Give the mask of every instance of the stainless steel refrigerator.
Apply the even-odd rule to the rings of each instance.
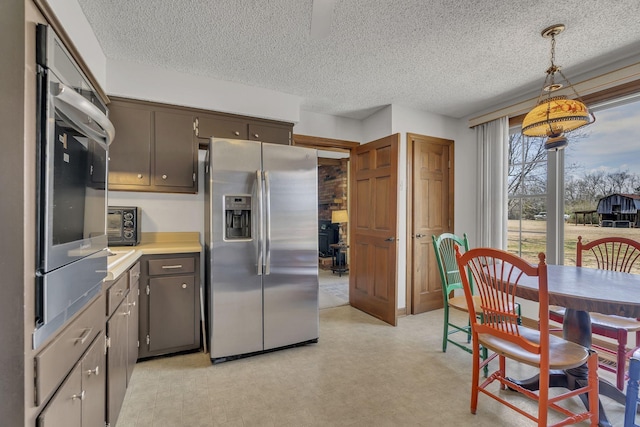
[[[317,171],[317,151],[312,149],[253,141],[212,139],[207,152],[205,171],[205,267],[210,357],[215,362],[284,347],[317,341],[319,336],[318,298]]]

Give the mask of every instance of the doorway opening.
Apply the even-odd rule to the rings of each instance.
[[[294,145],[318,149],[318,223],[319,303],[320,309],[336,307],[349,304],[349,170],[351,149],[360,144],[356,142],[315,137],[303,135],[294,135]]]

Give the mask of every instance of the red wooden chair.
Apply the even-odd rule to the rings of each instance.
[[[594,426],[598,426],[598,395],[597,354],[582,346],[549,333],[547,274],[544,253],[539,255],[540,263],[535,266],[508,252],[489,248],[472,249],[462,255],[456,247],[456,256],[470,313],[472,328],[473,360],[472,379],[471,412],[476,413],[479,393],[483,393],[532,420],[539,426],[547,426],[549,408],[567,417],[554,426],[573,424],[587,420]],[[537,277],[539,286],[539,330],[518,325],[515,300],[518,284],[524,276]],[[566,370],[584,365],[588,366],[587,385],[574,390],[549,397],[549,375],[551,370]],[[537,393],[523,388],[506,376],[506,358],[539,368],[539,389]],[[538,402],[537,414],[532,414],[508,401],[505,396],[489,387],[495,381],[499,381],[501,389],[510,388]],[[586,393],[588,397],[588,407],[592,409],[576,414],[558,403],[562,401]],[[468,274],[472,275],[477,292],[480,296],[483,323],[479,322],[473,301]],[[499,368],[480,383],[480,369],[497,356]],[[480,351],[481,345],[493,352],[486,360],[482,360]]]
[[[606,337],[616,340],[617,346],[615,351],[597,344],[592,344],[592,348],[596,349],[599,353],[606,353],[615,356],[616,362],[614,366],[602,361],[599,363],[600,368],[616,374],[616,385],[618,389],[623,390],[626,371],[626,362],[640,346],[640,323],[639,319],[595,313],[590,313],[592,325],[592,334]],[[640,242],[620,237],[608,237],[595,240],[584,244],[580,235],[577,244],[577,254],[576,265],[582,267],[585,261],[591,266],[600,269],[623,272],[631,272],[636,262],[640,262]],[[564,318],[564,307],[551,306],[549,316],[551,320],[562,323]],[[628,348],[628,335],[631,331],[636,333],[635,344],[634,348]]]

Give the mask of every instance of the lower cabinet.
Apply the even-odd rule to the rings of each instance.
[[[107,383],[107,406],[108,410],[107,415],[107,423],[114,426],[120,412],[126,391],[127,385],[128,339],[127,335],[128,325],[128,308],[126,300],[123,300],[107,323],[108,344],[107,359],[108,376]]]
[[[115,426],[119,415],[129,382],[138,354],[138,298],[140,263],[136,264],[114,281],[112,285],[107,289],[107,300],[110,304],[107,308],[106,330],[107,336],[107,370],[106,393],[106,420],[108,426]]]
[[[139,346],[139,339],[138,335],[139,323],[139,293],[140,264],[138,261],[129,271],[129,276],[130,290],[127,299],[127,303],[129,312],[128,321],[127,369],[127,388],[129,385],[130,379],[136,362],[138,358]]]
[[[200,348],[200,317],[199,300],[200,278],[199,269],[200,253],[185,254],[153,255],[143,256],[141,260],[141,284],[139,334],[141,342],[139,352],[139,358],[155,356]]]
[[[38,427],[59,427],[102,426],[105,422],[105,368],[104,333],[99,333],[85,354],[74,367],[38,418]]]

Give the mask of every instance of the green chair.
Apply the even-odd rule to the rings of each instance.
[[[446,353],[448,342],[472,354],[473,352],[469,344],[471,340],[471,332],[470,321],[465,325],[458,325],[450,321],[450,310],[453,309],[468,313],[467,303],[464,294],[454,295],[454,291],[458,289],[462,290],[463,286],[455,255],[455,246],[457,245],[465,252],[469,250],[468,240],[465,232],[462,238],[454,234],[448,233],[444,233],[439,236],[432,236],[433,244],[441,280],[444,306],[444,327],[443,334],[442,351]],[[466,334],[466,345],[458,340],[452,339],[451,335],[461,332],[460,333]],[[474,302],[478,306],[475,313],[482,313],[479,304],[479,297],[474,296]],[[483,358],[486,358],[486,350],[484,350]],[[471,286],[473,290],[473,284],[471,281]]]

